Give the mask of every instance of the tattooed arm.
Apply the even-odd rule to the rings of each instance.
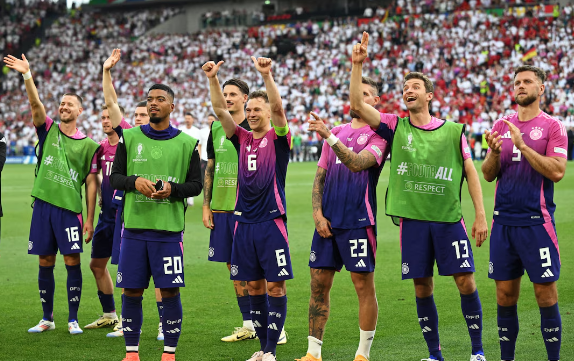
[[[215,159],[208,159],[205,171],[204,184],[203,218],[204,227],[212,229],[214,228],[213,219],[213,214],[211,210],[211,203],[213,186],[214,170]]]
[[[353,172],[359,172],[367,169],[377,164],[377,161],[374,155],[366,149],[357,154],[351,150],[339,141],[330,147],[335,153],[338,158],[347,168]],[[322,138],[325,139],[329,138],[332,134],[326,126],[323,120],[315,113],[311,112],[311,115],[316,119],[309,119],[309,131],[317,131]]]
[[[323,215],[322,210],[322,200],[324,188],[326,174],[327,170],[321,167],[318,167],[313,186],[312,197],[313,212],[313,216],[315,223],[317,231],[321,237],[326,238],[332,237],[330,221],[326,219]]]

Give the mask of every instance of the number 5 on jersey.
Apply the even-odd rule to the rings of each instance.
[[[249,155],[248,156],[248,170],[251,171],[255,171],[256,169],[256,159],[257,155],[255,154],[251,154]]]

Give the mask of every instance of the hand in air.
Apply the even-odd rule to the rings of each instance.
[[[216,76],[220,67],[224,62],[225,61],[219,61],[216,65],[214,61],[210,61],[205,63],[202,67],[202,69],[205,73],[205,74],[208,78],[212,78]]]
[[[115,49],[114,49],[111,55],[105,62],[103,66],[104,70],[109,70],[114,67],[121,57],[121,50],[117,48]]]
[[[314,119],[310,118],[308,121],[309,125],[308,131],[315,131],[324,139],[326,139],[332,134],[326,126],[325,122],[321,119],[319,115],[313,112],[310,112]]]
[[[256,70],[262,74],[262,75],[269,74],[270,74],[272,64],[272,60],[270,58],[266,58],[260,57],[256,59],[253,55],[251,58],[254,63]]]
[[[13,69],[23,74],[27,73],[30,69],[29,63],[24,54],[22,54],[22,59],[19,59],[11,55],[7,55],[7,56],[3,58],[4,62],[8,68]]]
[[[352,57],[352,62],[355,63],[363,63],[364,61],[368,56],[368,47],[369,35],[367,32],[363,32],[361,43],[358,43],[353,46]]]

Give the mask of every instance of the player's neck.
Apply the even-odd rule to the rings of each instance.
[[[522,122],[525,122],[530,120],[536,117],[540,114],[541,110],[539,104],[540,103],[535,102],[525,107],[519,106],[518,109],[518,120]]]
[[[265,127],[256,131],[254,130],[252,130],[254,140],[255,139],[260,139],[264,137],[269,131],[271,129],[271,125],[269,124],[268,123]]]
[[[76,133],[77,132],[76,121],[71,121],[73,122],[63,123],[65,122],[60,122],[60,129],[62,132],[63,133],[69,137],[73,137]]]
[[[114,146],[118,144],[119,142],[119,137],[115,131],[113,133],[107,134],[108,143],[112,146]]]
[[[361,118],[353,118],[351,122],[351,127],[354,129],[359,129],[367,125]]]
[[[244,111],[239,111],[231,114],[232,118],[237,125],[241,124],[246,118],[245,113]]]
[[[421,127],[427,125],[431,122],[432,118],[432,117],[428,111],[424,112],[416,112],[410,111],[409,114],[410,122],[415,126]]]
[[[169,121],[169,117],[167,117],[160,122],[158,123],[154,123],[150,121],[149,125],[150,125],[151,128],[157,131],[162,131],[168,128],[170,123]]]

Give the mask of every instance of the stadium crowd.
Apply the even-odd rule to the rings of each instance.
[[[402,99],[402,76],[411,71],[421,71],[431,76],[436,88],[431,111],[439,118],[469,124],[468,130],[478,134],[491,127],[492,121],[513,110],[511,83],[513,69],[523,63],[523,55],[538,53],[529,62],[547,71],[549,80],[542,108],[565,122],[570,127],[574,126],[574,41],[570,35],[574,26],[573,6],[561,7],[559,17],[496,15],[481,11],[456,11],[452,13],[430,13],[413,16],[390,16],[384,21],[375,16],[368,22],[357,25],[357,19],[350,18],[282,25],[267,25],[246,29],[208,29],[192,35],[143,35],[147,29],[177,13],[174,9],[159,11],[143,10],[120,15],[80,12],[60,18],[47,33],[47,40],[27,53],[47,114],[55,117],[59,96],[67,90],[73,90],[84,96],[84,112],[79,123],[82,131],[96,139],[104,137],[98,120],[102,102],[101,65],[113,47],[120,47],[126,60],[120,64],[115,84],[120,102],[130,113],[150,85],[156,82],[169,84],[177,92],[173,123],[182,124],[185,112],[192,112],[202,127],[211,111],[208,88],[200,68],[209,59],[226,61],[221,71],[222,78],[238,77],[246,81],[255,90],[264,86],[250,64],[250,56],[270,56],[276,60],[274,72],[292,128],[305,144],[316,142],[316,135],[307,132],[307,115],[312,109],[332,124],[349,121],[348,87],[351,49],[364,29],[372,35],[372,50],[364,71],[381,83],[381,111],[407,115]],[[16,72],[9,72],[2,82],[3,94],[0,99],[0,129],[4,129],[13,149],[34,144],[36,136],[28,111],[28,105],[21,78]],[[414,1],[398,0],[407,13],[413,10]],[[285,54],[276,44],[287,41],[294,46]],[[469,8],[492,2],[470,2]]]

